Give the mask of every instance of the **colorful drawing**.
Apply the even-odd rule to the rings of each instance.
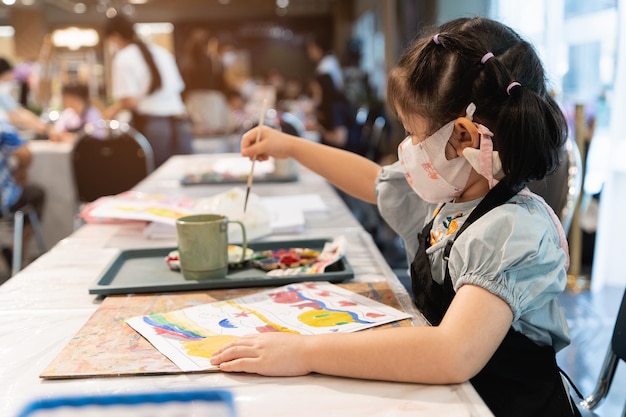
[[[249,334],[272,332],[287,332],[299,334],[317,334],[339,332],[352,332],[408,318],[407,314],[371,299],[326,282],[290,284],[289,285],[238,298],[190,307],[166,313],[134,317],[126,322],[184,371],[195,371],[215,369],[208,361],[215,350],[238,337]]]
[[[194,213],[195,209],[196,200],[190,198],[173,196],[158,194],[150,194],[132,191],[128,191],[117,195],[103,197],[88,205],[81,213],[81,217],[86,217],[90,219],[119,219],[131,220],[152,221],[174,225],[176,219],[182,216]]]

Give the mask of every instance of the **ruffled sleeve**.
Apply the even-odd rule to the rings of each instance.
[[[455,291],[465,284],[477,285],[498,296],[508,303],[513,313],[513,327],[541,344],[554,346],[557,350],[569,344],[566,321],[556,298],[565,288],[567,279],[565,266],[567,255],[561,246],[557,230],[544,206],[535,199],[518,195],[510,202],[498,207],[478,220],[457,238],[450,254],[449,268]]]

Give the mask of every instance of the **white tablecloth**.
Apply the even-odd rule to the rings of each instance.
[[[307,416],[438,416],[492,416],[470,383],[440,386],[360,380],[327,376],[317,374],[294,378],[272,378],[253,375],[220,373],[98,378],[42,381],[38,376],[80,329],[99,306],[100,299],[88,294],[88,287],[97,280],[121,249],[155,247],[175,243],[144,239],[143,225],[135,223],[122,225],[85,225],[0,287],[0,349],[3,359],[0,364],[0,416],[13,417],[26,402],[35,398],[52,396],[123,393],[159,390],[217,388],[229,389],[233,394],[238,415],[242,417]],[[344,235],[348,238],[347,259],[355,273],[355,281],[387,281],[407,312],[415,314],[414,323],[423,323],[404,289],[386,263],[370,237],[350,215],[349,211],[329,186],[315,175],[304,173],[297,184],[258,184],[253,189],[261,195],[312,192],[319,192],[331,210],[307,216],[307,227],[301,238]],[[172,158],[136,188],[145,191],[169,190],[173,193],[218,193],[220,187],[181,187],[176,179],[181,174],[178,170],[196,156]]]

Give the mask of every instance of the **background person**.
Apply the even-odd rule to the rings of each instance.
[[[173,55],[158,45],[144,43],[135,33],[132,22],[119,14],[106,21],[105,32],[107,41],[116,49],[112,64],[112,95],[115,102],[103,111],[103,116],[107,119],[112,119],[122,110],[132,111],[132,125],[147,138],[153,149],[155,168],[174,154],[192,154],[192,140],[191,125],[186,116],[186,110],[181,97],[184,85]]]
[[[0,119],[0,216],[5,217],[27,206],[32,207],[41,221],[45,199],[45,194],[43,189],[37,185],[27,183],[28,178],[27,173],[32,160],[32,155],[27,146],[27,142],[18,135],[14,127],[6,121]],[[24,221],[22,253],[24,258],[33,232],[29,216],[25,216]],[[12,266],[13,256],[13,247],[7,246],[0,249],[7,265]]]
[[[225,86],[223,68],[219,51],[219,40],[216,36],[212,36],[205,28],[196,28],[192,32],[185,44],[182,56],[180,62],[180,70],[185,85],[184,95],[185,99],[192,91],[217,91],[224,92]]]
[[[49,131],[49,140],[57,142],[75,142],[78,133],[86,124],[95,122],[103,118],[100,111],[90,103],[88,87],[84,84],[78,83],[65,84],[62,88],[62,98],[63,110],[57,120]]]
[[[35,114],[18,103],[15,99],[12,94],[16,85],[14,76],[13,67],[7,59],[0,57],[0,118],[6,119],[14,126],[20,129],[26,129],[40,135],[46,135],[48,126]]]

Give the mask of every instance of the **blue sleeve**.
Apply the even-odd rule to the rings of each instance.
[[[534,199],[517,195],[514,201],[501,206],[479,219],[456,240],[450,253],[449,268],[455,291],[467,284],[479,286],[504,300],[511,308],[513,315],[513,328],[525,334],[540,344],[553,346],[558,350],[569,343],[566,321],[557,299],[564,289],[567,281],[566,266],[567,253],[561,248],[557,230],[545,208]]]
[[[399,161],[393,164],[383,167],[376,181],[377,205],[382,216],[391,228],[404,239],[408,262],[411,263],[417,251],[418,244],[417,235],[425,225],[425,219],[431,218],[437,206],[423,201],[411,188],[407,182]]]
[[[18,103],[11,96],[7,95],[0,95],[0,109],[1,109],[7,112],[10,112],[14,110],[19,107]]]

